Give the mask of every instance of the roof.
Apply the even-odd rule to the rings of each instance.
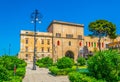
[[[57,20],[53,20],[50,24],[47,29],[53,24],[59,24],[68,25],[75,26],[79,26],[84,27],[84,24],[80,24],[68,22],[59,21]]]

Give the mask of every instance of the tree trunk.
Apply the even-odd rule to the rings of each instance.
[[[101,40],[101,36],[99,35],[98,45],[99,49],[100,52],[101,50],[101,43],[100,45]]]

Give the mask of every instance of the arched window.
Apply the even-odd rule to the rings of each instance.
[[[58,39],[57,43],[58,47],[60,45],[60,41]]]
[[[79,46],[82,46],[82,42],[81,43],[80,41]]]
[[[91,42],[91,46],[93,47],[93,42]]]
[[[89,43],[89,48],[90,46],[90,41]]]

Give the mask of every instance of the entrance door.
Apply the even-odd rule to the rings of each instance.
[[[67,51],[65,55],[67,57],[74,59],[74,53],[71,51]]]

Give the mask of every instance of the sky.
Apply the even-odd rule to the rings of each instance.
[[[47,28],[51,22],[51,21],[56,20],[81,24],[84,24],[84,35],[87,35],[91,33],[88,31],[88,27],[89,23],[99,19],[104,19],[109,21],[115,24],[117,28],[117,33],[120,34],[120,0],[0,0],[0,55],[7,54],[9,53],[9,48],[10,50],[10,55],[16,55],[20,50],[20,31],[23,30],[29,30],[33,31],[34,27],[34,26],[31,22],[30,14],[36,9],[43,15],[42,22],[41,24],[37,24],[37,31],[46,32],[47,32]]]

